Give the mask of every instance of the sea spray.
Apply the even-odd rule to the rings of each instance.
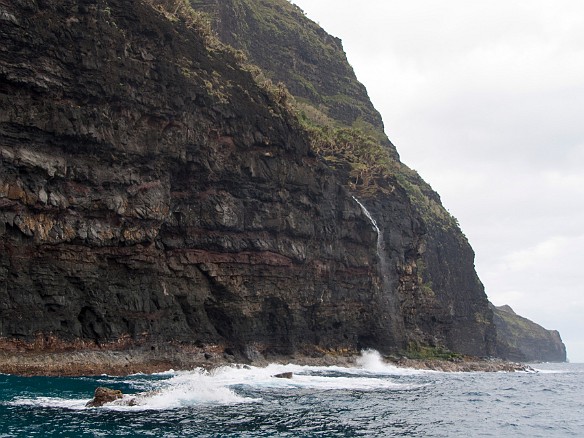
[[[429,373],[433,372],[435,371],[419,370],[411,368],[407,368],[397,367],[394,365],[386,363],[379,352],[373,349],[361,350],[361,356],[357,358],[356,363],[360,370],[377,374],[385,374],[395,376],[400,376]]]
[[[379,352],[375,350],[371,349],[367,349],[362,351],[360,356],[355,363],[365,370],[375,372],[381,372],[388,371],[388,366],[383,360]]]
[[[254,400],[250,398],[240,396],[221,380],[212,375],[214,374],[201,369],[194,370],[196,371],[185,373],[179,373],[167,380],[160,381],[146,396],[137,399],[137,404],[151,409],[172,409],[187,406],[206,404],[221,404],[221,405],[253,402]]]

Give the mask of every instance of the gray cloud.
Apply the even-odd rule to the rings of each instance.
[[[395,0],[371,0],[364,2],[349,0],[295,0],[297,4],[330,33],[342,38],[349,59],[383,117],[388,135],[397,146],[403,161],[417,170],[440,194],[446,207],[458,218],[477,255],[476,266],[490,298],[496,305],[509,304],[519,313],[547,327],[561,330],[571,361],[584,361],[584,323],[581,316],[584,312],[584,173],[584,124],[581,117],[584,104],[584,2],[573,0],[494,0],[490,2],[471,2],[459,0],[399,2]]]

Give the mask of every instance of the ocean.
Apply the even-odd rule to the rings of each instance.
[[[200,370],[120,377],[105,376],[72,378],[0,376],[0,437],[343,437],[363,436],[368,437],[551,437],[584,436],[584,364],[532,364],[536,372],[502,373],[450,373],[401,369],[383,363],[376,352],[368,351],[363,354],[355,368],[288,365],[271,365],[265,368],[242,366],[221,367],[209,372]],[[95,408],[85,408],[97,385],[118,389],[129,395],[143,393],[136,406],[112,405]],[[293,372],[291,380],[272,377],[281,372]]]

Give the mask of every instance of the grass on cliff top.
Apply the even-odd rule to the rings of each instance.
[[[345,167],[348,171],[347,186],[360,196],[371,197],[381,194],[388,194],[395,190],[396,183],[403,187],[413,205],[427,223],[432,223],[443,229],[459,228],[458,222],[441,204],[439,198],[428,184],[424,182],[417,172],[409,168],[393,157],[389,148],[384,145],[374,131],[365,132],[362,128],[342,126],[312,107],[312,113],[307,111],[310,106],[304,105],[298,111],[298,117],[302,125],[308,132],[313,150],[332,168]]]
[[[242,51],[221,42],[211,25],[212,20],[208,14],[194,9],[189,0],[142,0],[148,5],[160,13],[168,20],[172,22],[181,21],[187,28],[195,30],[202,38],[208,50],[217,52],[221,52],[231,55],[234,61],[241,69],[250,73],[256,84],[271,96],[275,104],[280,106],[285,110],[290,111],[290,104],[292,97],[283,83],[273,83],[262,69],[249,62],[247,55]],[[205,84],[209,92],[217,98],[219,102],[228,103],[227,95],[222,91],[224,87],[217,72],[212,72],[210,77],[214,81],[204,80]],[[196,72],[190,71],[190,64],[188,60],[182,68],[184,76],[197,76]]]

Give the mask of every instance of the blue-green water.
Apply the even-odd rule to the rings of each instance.
[[[375,353],[368,353],[358,368],[324,367],[304,367],[293,365],[272,365],[266,368],[232,367],[218,369],[210,373],[200,371],[116,377],[50,378],[40,377],[26,378],[0,374],[0,437],[30,436],[49,437],[153,436],[166,437],[202,436],[207,437],[258,437],[279,436],[328,437],[373,436],[458,437],[478,436],[509,437],[545,437],[584,436],[584,364],[537,364],[538,373],[440,373],[398,369],[381,363]],[[138,406],[111,405],[98,408],[84,408],[97,386],[109,386],[129,394],[153,391],[140,399]],[[295,372],[292,379],[276,379],[272,375],[286,371]]]

